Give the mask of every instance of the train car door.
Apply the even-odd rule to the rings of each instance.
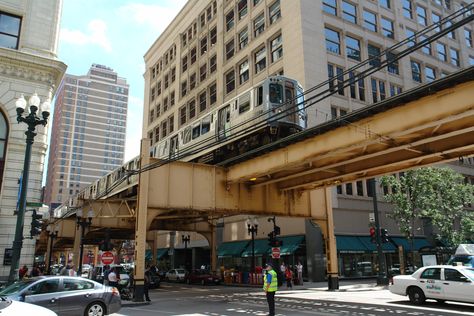
[[[218,117],[218,124],[217,133],[218,139],[219,141],[224,139],[230,135],[230,114],[231,110],[230,105],[230,104],[226,106],[219,110]]]
[[[172,137],[170,141],[170,158],[173,157],[178,154],[178,135],[176,135]]]

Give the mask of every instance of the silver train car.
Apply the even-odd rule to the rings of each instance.
[[[181,160],[205,163],[217,163],[225,159],[239,154],[302,130],[306,128],[307,122],[307,117],[304,107],[303,87],[295,80],[281,76],[273,76],[266,79],[255,86],[247,90],[196,120],[184,125],[180,128],[152,146],[150,150],[150,156],[160,159],[173,159],[180,158]]]

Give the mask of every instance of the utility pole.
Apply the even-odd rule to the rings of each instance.
[[[375,233],[377,249],[378,257],[378,263],[379,267],[377,277],[377,285],[388,285],[388,279],[386,273],[386,266],[385,257],[383,253],[382,246],[382,241],[380,231],[380,226],[378,208],[377,202],[376,185],[375,186],[376,181],[375,178],[370,179],[370,184],[373,195],[374,214],[375,224]]]

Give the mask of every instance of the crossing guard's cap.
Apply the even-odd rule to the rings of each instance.
[[[273,265],[270,263],[268,263],[264,266],[268,267],[273,268]]]

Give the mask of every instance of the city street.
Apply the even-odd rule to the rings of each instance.
[[[331,292],[308,288],[306,289],[296,287],[294,290],[283,290],[278,292],[276,298],[276,307],[277,315],[385,315],[393,314],[400,315],[434,316],[443,315],[474,315],[474,305],[452,303],[444,304],[438,304],[434,302],[428,302],[422,307],[412,306],[406,298],[392,294],[387,289],[347,292]],[[237,315],[267,315],[268,311],[265,298],[260,289],[243,287],[215,286],[204,286],[166,283],[162,283],[161,287],[150,291],[151,304],[138,304],[124,301],[122,310],[113,316],[128,315],[126,316],[168,315],[185,316],[224,315],[230,316]]]

